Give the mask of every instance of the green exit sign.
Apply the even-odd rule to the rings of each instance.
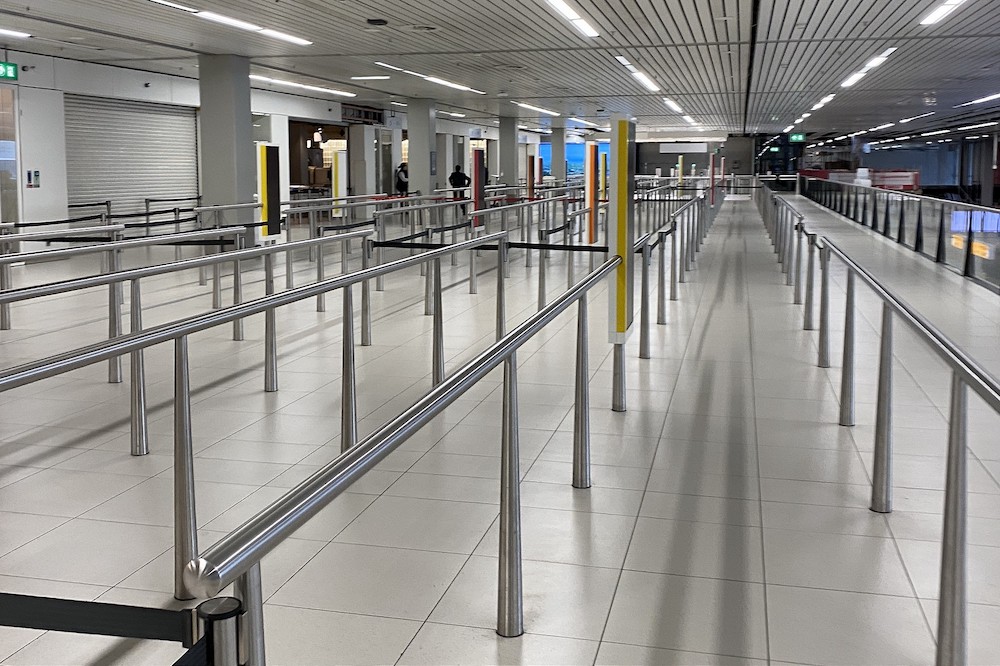
[[[17,65],[13,63],[0,62],[0,80],[18,80],[18,75],[19,69]]]
[[[806,137],[804,133],[794,133],[789,135],[789,141],[793,143],[801,143],[806,141]]]
[[[771,153],[776,153],[780,152],[780,147],[770,147],[770,149],[769,149]]]

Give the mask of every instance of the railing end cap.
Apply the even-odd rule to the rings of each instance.
[[[199,557],[189,562],[183,573],[183,579],[188,591],[198,598],[210,598],[219,594],[223,587],[220,573],[216,567],[204,559]]]

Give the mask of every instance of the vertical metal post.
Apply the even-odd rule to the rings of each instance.
[[[433,325],[432,376],[433,386],[439,386],[446,378],[445,365],[443,318],[441,267],[441,259],[437,258],[433,260]]]
[[[952,377],[949,420],[949,433],[945,496],[945,502],[939,596],[936,666],[965,665],[967,660],[966,589],[967,585],[966,566],[967,476],[967,387],[956,371]]]
[[[612,410],[616,412],[625,412],[627,408],[626,397],[626,366],[624,344],[617,343],[613,345],[613,376],[612,399]]]
[[[644,359],[651,359],[650,342],[650,267],[651,251],[649,245],[649,239],[647,235],[646,240],[641,249],[641,284],[640,307],[640,345],[639,358]]]
[[[687,240],[684,219],[686,213],[682,212],[679,214],[680,220],[676,223],[675,233],[678,237],[677,242],[677,249],[679,253],[677,258],[678,274],[678,280],[681,284],[686,283],[686,272],[685,268],[686,264],[686,244]]]
[[[516,357],[512,354],[504,363],[502,446],[500,493],[500,515],[497,634],[504,637],[515,637],[523,634],[523,583],[522,579],[519,450],[517,381],[516,374]]]
[[[803,244],[805,232],[801,220],[796,226],[795,241],[796,245],[795,249],[794,274],[794,289],[793,302],[796,306],[802,304],[802,292],[803,288],[802,281],[802,271],[804,248]]]
[[[130,353],[130,383],[131,455],[136,456],[146,455],[149,451],[147,408],[144,361],[144,353],[141,348]],[[142,330],[141,310],[141,292],[139,279],[133,279],[131,283],[130,296],[130,332],[135,333]]]
[[[824,244],[820,251],[821,275],[820,320],[819,353],[818,366],[822,368],[830,368],[830,362],[830,251],[828,246]]]
[[[591,458],[589,372],[588,339],[588,294],[584,293],[578,300],[578,314],[575,385],[574,422],[573,488],[591,488]]]
[[[239,642],[240,666],[265,666],[265,643],[263,609],[263,600],[260,562],[258,561],[242,575],[237,579],[234,585],[234,595],[242,601],[245,612],[240,621]]]
[[[241,264],[239,259],[233,260],[233,304],[238,305],[242,303],[242,285]],[[240,318],[233,321],[233,341],[244,341],[244,330],[243,319]],[[237,250],[242,249],[243,245],[243,239],[241,235],[237,235],[233,237],[237,245]]]
[[[793,286],[795,279],[795,265],[796,235],[795,231],[796,223],[790,213],[786,228],[786,260],[785,264],[786,278],[786,286]]]
[[[12,281],[11,268],[9,263],[0,264],[0,292],[4,292],[10,289],[12,285]],[[11,330],[11,307],[10,303],[0,304],[0,330]],[[3,240],[6,234],[0,230],[0,256],[8,254],[11,248],[9,244]]]
[[[892,310],[888,304],[883,304],[881,341],[880,342],[880,359],[876,413],[875,440],[871,510],[880,513],[889,513],[892,509],[892,406],[893,327]]]
[[[696,212],[694,207],[690,207],[687,214],[688,226],[686,237],[687,241],[687,261],[687,269],[691,271],[694,267],[696,258],[695,253],[698,243],[696,224]]]
[[[679,227],[675,216],[672,221],[671,244],[670,273],[670,280],[671,284],[670,293],[670,301],[678,301],[678,270],[679,268],[677,260]]]
[[[265,392],[274,392],[278,391],[277,376],[277,352],[276,329],[276,314],[274,308],[268,308],[265,313]],[[265,291],[268,296],[274,293],[273,255],[269,254],[264,256],[265,268]]]
[[[174,340],[174,534],[175,553],[174,564],[174,597],[179,600],[193,599],[194,595],[188,589],[183,580],[183,572],[188,563],[198,556],[198,543],[195,501],[192,422],[190,387],[190,374],[187,335]]]
[[[371,301],[371,289],[370,280],[365,280],[362,282],[361,293],[362,302],[361,309],[361,346],[372,346],[372,324]],[[368,237],[362,240],[362,270],[367,270],[370,266],[372,255],[372,242]]]
[[[539,276],[538,283],[538,302],[537,309],[540,311],[545,307],[547,294],[546,278],[547,266],[547,254],[545,250],[540,250],[539,255],[539,261],[538,272]],[[546,238],[543,234],[543,230],[539,228],[539,242],[545,242]]]
[[[377,217],[375,226],[376,238],[377,242],[383,242],[386,240],[385,217]],[[384,262],[384,248],[380,245],[376,251],[376,265],[382,265]],[[384,291],[384,276],[378,276],[376,279],[376,291],[380,292]]]
[[[316,252],[316,279],[317,283],[322,282],[325,278],[325,269],[324,244],[321,243],[315,246]],[[321,293],[316,295],[316,312],[326,312],[326,293]],[[323,238],[323,229],[318,229],[319,238]]]
[[[657,304],[657,325],[664,325],[667,323],[666,316],[667,298],[666,277],[666,252],[665,248],[666,244],[666,233],[662,231],[658,233],[658,281]]]
[[[855,334],[855,275],[852,269],[848,267],[847,276],[845,321],[845,329],[844,333],[840,399],[840,426],[855,426],[854,366]]]
[[[310,210],[308,214],[309,234],[309,238],[313,239],[317,237],[316,210]],[[309,261],[311,262],[315,260],[317,246],[311,244],[309,247]]]
[[[505,277],[503,267],[507,260],[507,254],[509,250],[507,243],[507,238],[503,238],[498,241],[497,248],[497,294],[496,299],[497,303],[496,320],[496,338],[498,341],[505,335],[506,329],[505,288]]]
[[[354,332],[353,285],[343,287],[342,344],[342,384],[341,415],[342,419],[341,430],[341,451],[345,452],[357,444],[357,407],[355,367]]]
[[[123,294],[122,283],[116,281],[108,286],[109,308],[109,339],[113,339],[122,335],[122,317],[121,298]],[[108,383],[121,383],[123,379],[122,359],[119,355],[108,360]],[[107,254],[108,272],[113,273],[120,271],[120,255],[118,249],[111,249]],[[121,235],[116,232],[115,241]]]
[[[814,330],[813,314],[815,271],[815,253],[817,236],[814,234],[807,234],[808,261],[807,262],[804,310],[804,330]]]
[[[208,643],[206,650],[207,663],[217,666],[241,666],[240,651],[239,620],[244,611],[240,601],[232,597],[217,597],[205,601],[198,605],[196,611],[198,618],[205,628],[205,636]]]

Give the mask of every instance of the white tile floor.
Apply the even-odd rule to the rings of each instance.
[[[653,360],[637,359],[637,338],[628,347],[629,413],[609,411],[611,377],[603,289],[592,293],[593,489],[571,488],[574,316],[567,313],[519,352],[526,635],[512,640],[495,636],[500,380],[494,373],[264,560],[268,657],[271,664],[764,664],[925,664],[933,662],[948,375],[910,335],[897,331],[896,512],[886,517],[867,511],[877,351],[878,304],[859,289],[858,427],[836,426],[839,369],[816,369],[815,333],[804,332],[759,220],[749,202],[728,202],[665,325],[653,331]],[[108,386],[102,366],[0,394],[0,590],[173,608],[171,561],[171,360],[169,346],[148,353],[152,453],[144,459],[128,456],[127,386]],[[339,453],[340,316],[331,298],[329,313],[316,314],[310,301],[280,312],[280,392],[262,393],[262,321],[248,320],[246,342],[231,342],[228,327],[194,336],[196,474],[201,545],[212,544]],[[411,404],[430,386],[430,320],[422,315],[422,283],[413,273],[387,278],[387,292],[375,294],[374,347],[357,349],[362,435]],[[970,428],[970,661],[999,664],[1000,596],[1000,458],[995,415],[974,404]],[[14,308],[15,329],[0,336],[0,357],[7,366],[102,339],[104,294],[95,291]],[[170,663],[181,651],[174,645],[0,628],[0,659],[5,664]],[[475,297],[466,293],[464,259],[454,270],[444,262],[448,368],[453,369],[492,342],[495,301],[489,272]],[[147,326],[206,310],[210,296],[190,274],[150,281],[145,296]],[[507,300],[511,325],[535,311],[537,270],[515,253]],[[1000,314],[978,310],[953,325],[977,353],[996,333],[974,325]],[[833,312],[843,312],[843,272],[834,266]],[[69,266],[28,268],[51,279],[68,276]],[[929,295],[919,304],[930,318],[943,299]],[[913,272],[908,262],[896,257],[883,265]],[[264,292],[257,269],[247,297]],[[563,258],[554,258],[553,275],[562,275]],[[300,280],[313,271],[300,257]],[[555,295],[563,280],[550,279]]]

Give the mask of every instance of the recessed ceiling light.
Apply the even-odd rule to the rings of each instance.
[[[520,107],[525,109],[534,111],[555,117],[562,115],[559,113],[554,111],[524,103],[515,101],[512,101],[512,103]]]
[[[396,101],[391,101],[390,103],[395,106],[402,107],[406,107],[409,106],[405,103],[400,102]]]
[[[958,108],[973,105],[985,103],[1000,99],[1000,93],[996,94],[974,100],[956,106],[955,108]]]
[[[370,75],[368,76],[355,76],[349,77],[353,80],[363,81],[366,80],[389,80],[391,77],[387,75]]]
[[[683,114],[683,111],[679,104],[673,100],[669,98],[663,98],[664,103],[670,108],[677,113]]]
[[[199,10],[166,0],[150,0],[151,2],[169,7],[175,9],[192,13],[197,13]]]
[[[942,129],[944,130],[939,130],[927,132],[920,134],[921,138],[922,137],[934,136],[948,133],[952,130]]]
[[[348,92],[335,89],[289,81],[276,79],[269,77],[252,74],[248,77],[254,81],[295,88],[346,97],[357,97],[355,93]]]
[[[302,46],[308,46],[314,44],[311,41],[285,33],[270,29],[265,29],[259,30],[259,34],[284,41]]]
[[[587,37],[598,37],[599,33],[571,7],[563,0],[546,0],[547,3],[574,26],[580,33]]]
[[[574,122],[580,123],[584,125],[597,128],[599,125],[590,121],[585,120],[574,117],[572,117],[567,120]]]
[[[303,46],[308,46],[314,43],[306,39],[261,26],[239,19],[209,11],[203,11],[166,0],[149,0],[150,2],[189,13],[200,18],[231,27],[256,33],[268,37]]]
[[[878,67],[885,62],[891,54],[898,50],[896,47],[890,47],[880,54],[868,61],[862,69],[856,72],[851,75],[841,83],[841,87],[847,88],[852,86],[866,76],[868,72]]]
[[[939,22],[949,15],[967,0],[947,0],[938,6],[919,23],[922,25],[931,25]]]
[[[31,34],[19,31],[12,30],[6,29],[0,29],[0,36],[4,36],[16,38],[30,38]]]
[[[906,118],[900,120],[899,123],[903,124],[908,123],[915,120],[931,116],[931,115],[935,115],[936,112],[930,112],[922,114]]]

